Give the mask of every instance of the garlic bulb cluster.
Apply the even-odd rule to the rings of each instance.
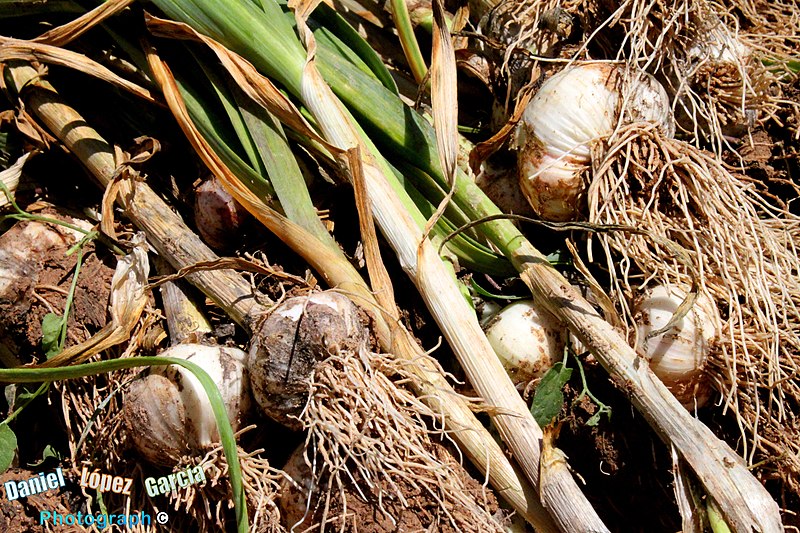
[[[208,396],[199,381],[192,372],[182,367],[173,365],[166,367],[153,367],[150,374],[131,383],[125,398],[123,414],[132,442],[141,455],[153,464],[172,466],[184,455],[205,451],[220,440],[218,429]],[[248,416],[251,404],[249,393],[249,384],[245,365],[246,353],[236,348],[193,344],[180,344],[166,350],[159,355],[192,361],[207,372],[218,388],[226,407],[229,419],[235,431],[240,428]]]
[[[651,369],[687,408],[701,407],[708,398],[710,390],[703,380],[703,371],[714,340],[721,332],[721,318],[713,300],[700,293],[688,313],[668,331],[651,338],[647,338],[651,332],[657,331],[667,325],[686,296],[687,290],[678,286],[659,285],[647,290],[635,307],[638,339],[637,348],[649,360]]]
[[[267,416],[291,429],[301,429],[302,425],[297,418],[306,403],[309,391],[308,379],[317,363],[342,350],[354,351],[367,342],[368,334],[360,319],[357,307],[344,295],[331,291],[325,291],[307,296],[290,298],[279,304],[254,332],[249,354],[248,365],[254,398]]]
[[[541,377],[557,362],[563,358],[567,332],[566,327],[550,314],[543,310],[536,309],[532,300],[522,300],[508,305],[492,317],[485,327],[486,336],[510,377],[515,384],[524,384]]]
[[[585,191],[583,174],[591,161],[591,143],[611,134],[619,123],[650,122],[657,124],[669,136],[674,135],[674,123],[666,91],[653,77],[644,73],[627,70],[621,65],[605,63],[590,63],[566,68],[546,81],[526,107],[517,130],[518,161],[520,186],[536,214],[545,220],[560,221],[574,220],[579,213]]]

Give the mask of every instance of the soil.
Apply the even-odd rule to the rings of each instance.
[[[612,409],[611,417],[602,414],[597,425],[592,426],[587,423],[598,410],[598,405],[587,395],[579,397],[583,388],[580,375],[573,358],[567,365],[574,368],[570,381],[564,389],[565,403],[559,418],[561,425],[557,445],[569,458],[569,463],[578,480],[583,480],[582,489],[604,522],[612,532],[636,533],[675,532],[681,529],[680,517],[675,501],[672,486],[671,460],[667,449],[638,412],[634,410],[625,394],[612,383],[603,369],[593,361],[584,361],[583,365],[590,393]]]
[[[10,501],[6,497],[0,498],[0,531],[11,533],[38,532],[45,530],[45,526],[40,524],[40,511],[48,511],[65,515],[69,513],[76,513],[81,505],[80,500],[73,492],[62,488],[58,490],[52,490],[28,497]],[[0,475],[0,484],[10,481],[18,481],[33,478],[39,473],[23,469],[13,468]],[[57,529],[61,532],[68,533],[84,531],[84,529],[77,526],[59,525]]]
[[[48,246],[35,247],[15,237],[22,235],[13,229],[3,235],[3,247],[30,247],[31,251],[23,268],[25,275],[17,279],[13,286],[0,297],[0,336],[3,340],[3,344],[23,362],[40,361],[43,357],[41,346],[42,333],[41,324],[45,315],[51,312],[62,314],[72,281],[77,259],[77,253],[65,255],[75,241],[66,237],[61,241]],[[84,341],[106,325],[111,281],[114,272],[113,257],[100,257],[91,242],[84,247],[84,256],[73,301],[73,305],[68,322],[68,332],[65,345],[70,346]],[[50,217],[66,219],[56,213],[46,210],[38,214]],[[17,230],[31,222],[19,222]]]
[[[345,532],[356,531],[360,533],[409,533],[435,530],[442,533],[458,533],[464,529],[454,527],[437,502],[422,488],[400,480],[394,488],[385,479],[373,480],[368,483],[361,481],[357,490],[352,481],[345,486],[346,504]],[[467,491],[476,495],[475,500],[484,503],[485,509],[492,515],[496,516],[500,509],[494,494],[486,490],[462,468],[457,468],[460,479]],[[329,527],[333,526],[339,531],[341,517],[345,511],[342,501],[333,493],[327,515]],[[299,490],[286,487],[282,492],[282,508],[288,500],[303,507],[306,501],[304,496]],[[307,519],[302,526],[317,524],[322,517],[324,508],[324,498],[318,496],[314,500],[319,504],[311,519]],[[433,443],[434,452],[442,460],[453,461],[445,447]],[[462,516],[471,516],[465,511],[460,512],[457,508],[451,510],[455,521],[465,527]],[[402,502],[394,496],[398,487],[406,501]],[[283,525],[291,528],[293,515],[284,515],[282,519],[292,521]],[[291,475],[310,477],[307,467],[303,463],[306,472]],[[474,530],[475,524],[466,524],[470,530]],[[378,500],[378,493],[383,493],[382,500]],[[358,494],[366,495],[366,500]]]

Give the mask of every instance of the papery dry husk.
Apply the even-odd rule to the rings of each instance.
[[[800,260],[796,246],[800,232],[800,219],[772,204],[759,184],[725,170],[712,155],[678,141],[664,138],[650,126],[634,125],[621,129],[616,136],[594,147],[594,180],[589,191],[590,222],[601,224],[624,224],[649,234],[619,231],[597,236],[604,256],[596,259],[608,267],[612,294],[633,338],[631,303],[644,286],[671,282],[690,286],[695,278],[700,292],[714,299],[721,313],[723,328],[706,370],[721,399],[719,406],[734,415],[742,434],[737,448],[750,465],[768,457],[765,474],[780,476],[790,490],[800,495],[800,419],[800,382],[795,378],[800,359]],[[676,245],[684,251],[676,255]]]
[[[311,379],[309,401],[300,418],[308,434],[305,450],[298,450],[286,469],[298,479],[285,483],[281,499],[286,528],[302,521],[295,531],[317,531],[321,526],[340,531],[413,531],[433,528],[437,531],[502,531],[501,525],[495,517],[496,501],[490,490],[471,479],[460,464],[441,445],[442,440],[447,438],[436,414],[398,384],[413,378],[405,363],[388,355],[372,353],[363,346],[353,352],[342,351],[316,366]]]

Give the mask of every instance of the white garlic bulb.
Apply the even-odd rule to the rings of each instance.
[[[676,118],[683,131],[689,134],[715,138],[720,134],[735,137],[743,136],[753,125],[763,104],[769,99],[772,77],[760,62],[753,55],[753,50],[748,46],[725,24],[715,14],[707,13],[695,22],[692,43],[671,67],[666,69],[666,83],[675,100]]]
[[[607,63],[590,63],[566,68],[546,81],[526,107],[517,130],[518,159],[520,186],[535,212],[545,220],[562,221],[575,219],[579,212],[585,190],[583,174],[590,164],[592,142],[611,134],[622,117],[622,123],[651,122],[658,124],[668,136],[674,135],[674,123],[666,91],[653,77],[645,73],[626,70],[623,66]]]
[[[543,310],[536,309],[532,300],[522,300],[510,304],[495,315],[485,327],[486,336],[512,380],[516,384],[522,384],[541,377],[557,362],[563,358],[567,329],[554,316]]]
[[[154,464],[171,465],[188,453],[202,452],[220,441],[217,424],[207,395],[199,381],[190,370],[174,365],[166,367],[152,367],[150,374],[131,383],[123,408],[124,416],[133,444],[142,455]],[[236,348],[193,344],[180,344],[166,350],[159,355],[192,361],[208,373],[220,392],[234,431],[241,427],[250,409],[249,382],[247,378],[245,365],[246,353]]]
[[[635,317],[637,324],[637,348],[649,360],[651,369],[687,408],[699,407],[708,400],[709,390],[703,379],[703,371],[714,340],[721,332],[721,318],[713,301],[705,294],[699,293],[690,311],[668,331],[648,339],[649,334],[662,328],[668,324],[688,293],[684,288],[674,285],[658,285],[646,291],[645,296],[635,305]]]

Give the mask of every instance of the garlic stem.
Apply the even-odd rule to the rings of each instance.
[[[172,346],[186,342],[199,342],[212,332],[211,326],[205,316],[199,309],[196,303],[187,293],[181,285],[181,281],[167,281],[159,287],[161,295],[169,333]],[[168,275],[174,273],[174,269],[160,256],[156,256],[154,262],[160,275]]]

